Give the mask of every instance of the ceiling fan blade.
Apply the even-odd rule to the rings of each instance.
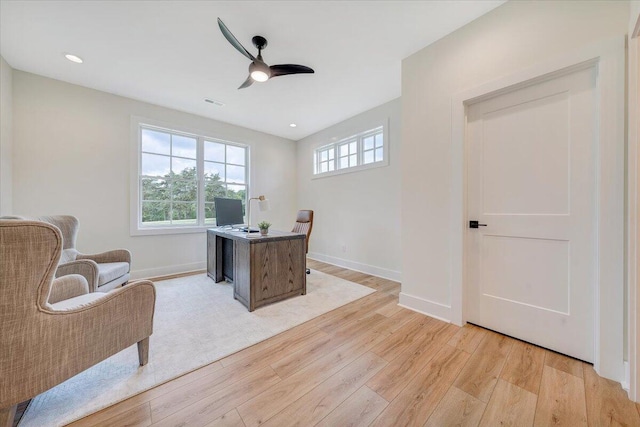
[[[282,64],[278,65],[274,65],[270,66],[271,73],[271,77],[274,77],[284,75],[306,73],[314,73],[314,70],[306,66],[293,64]]]
[[[250,75],[247,78],[238,89],[242,89],[248,87],[252,85],[254,81]]]
[[[229,30],[219,17],[218,22],[220,29],[224,36],[229,42],[232,46],[249,59],[253,61],[255,58],[251,53],[247,51]]]

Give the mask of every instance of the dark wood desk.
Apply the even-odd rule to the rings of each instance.
[[[227,268],[231,268],[234,286],[234,298],[240,301],[251,311],[261,306],[293,296],[306,294],[306,235],[288,232],[272,231],[266,236],[262,236],[258,233],[250,233],[252,237],[246,237],[249,233],[215,229],[207,229],[207,273],[216,283],[225,280],[224,273],[225,257],[227,257]],[[232,257],[228,256],[231,249]]]

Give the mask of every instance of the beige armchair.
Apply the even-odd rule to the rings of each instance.
[[[17,405],[45,391],[137,342],[140,366],[148,361],[149,337],[152,333],[155,298],[155,287],[150,281],[138,281],[107,293],[91,292],[85,277],[73,274],[58,278],[53,278],[63,249],[63,242],[60,230],[53,225],[38,221],[0,220],[0,427],[11,426]]]
[[[106,292],[127,283],[130,277],[131,254],[128,250],[119,249],[96,254],[81,254],[76,248],[76,241],[79,225],[78,218],[68,215],[54,215],[52,216],[42,216],[37,219],[54,225],[60,229],[63,239],[63,249],[56,275],[56,278],[70,274],[79,274],[85,277],[89,284],[90,292]]]

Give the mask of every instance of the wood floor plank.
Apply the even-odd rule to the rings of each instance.
[[[283,332],[271,338],[271,339],[262,341],[239,351],[221,359],[220,362],[223,366],[227,366],[243,359],[254,355],[258,353],[268,351],[277,346],[281,346],[292,339],[295,339],[309,333],[315,332],[317,328],[307,323],[304,323],[293,328]]]
[[[372,276],[359,283],[373,288],[380,292],[391,293],[396,291],[400,289],[400,284],[397,282],[373,276]]]
[[[238,411],[247,427],[256,426],[267,420],[289,405],[289,404],[302,396],[360,356],[368,351],[380,341],[383,337],[376,333],[368,332],[346,343],[283,380],[278,385],[255,397],[238,407]]]
[[[379,293],[377,292],[365,296],[351,303],[335,309],[310,320],[305,323],[309,326],[317,327],[327,323],[332,320],[339,319],[345,320],[345,316],[349,315],[349,313],[360,311],[362,306],[371,300],[379,299]]]
[[[584,383],[583,379],[560,370],[545,365],[543,372],[534,423],[534,426],[539,427],[552,425],[581,426],[587,426],[587,420]]]
[[[449,342],[449,345],[472,354],[476,349],[486,334],[486,330],[472,324],[468,323],[459,329],[457,333],[453,336]]]
[[[262,425],[269,427],[302,426],[312,426],[318,423],[363,385],[370,378],[386,365],[386,361],[373,353],[367,352],[346,366],[338,372],[278,413]]]
[[[436,322],[431,324],[432,328],[431,331],[436,335],[426,334],[422,338],[413,343],[410,347],[404,348],[404,352],[393,358],[390,364],[368,381],[367,386],[380,395],[388,401],[392,401],[404,388],[409,381],[416,376],[441,349],[443,344],[453,332],[448,334],[442,332],[442,337],[437,338],[438,331],[443,331],[450,328],[456,327],[442,322]]]
[[[485,336],[465,367],[456,380],[455,385],[462,390],[486,403],[488,402],[514,341],[513,339],[488,330]]]
[[[434,329],[427,326],[438,321],[427,316],[423,316],[408,322],[373,349],[372,351],[387,361],[391,361],[417,341],[422,341],[427,334],[432,334]],[[443,324],[445,322],[438,322]]]
[[[421,319],[429,316],[409,310],[404,309],[387,318],[391,321],[385,323],[382,328],[378,331],[387,335],[394,333],[400,329],[405,325],[410,322],[416,319]]]
[[[277,384],[281,380],[270,367],[265,367],[259,371],[207,396],[159,421],[154,420],[153,426],[172,427],[179,425],[188,425],[191,427],[199,427],[207,425],[253,397],[262,393]]]
[[[332,341],[341,344],[347,342],[356,336],[373,331],[378,328],[382,324],[392,323],[391,319],[376,313],[372,314],[356,321],[349,322],[338,329],[333,331],[332,336],[333,336]]]
[[[151,412],[149,403],[145,403],[143,404],[131,409],[116,416],[95,424],[96,427],[146,427],[151,425]]]
[[[622,388],[619,383],[600,377],[595,371],[592,366],[585,364],[584,369],[584,376],[586,395],[587,419],[590,426],[640,426],[640,418],[635,403],[627,399],[627,394]]]
[[[247,367],[236,365],[213,372],[193,382],[187,384],[171,393],[160,396],[150,401],[152,417],[154,423],[195,403],[200,400],[215,394],[246,377],[254,374],[264,369],[267,366],[263,364],[257,364]]]
[[[381,413],[388,404],[388,402],[366,386],[362,386],[319,423],[315,427],[366,427]]]
[[[284,356],[270,365],[279,376],[283,379],[287,378],[297,371],[303,368],[314,361],[325,355],[339,346],[336,342],[332,341],[332,337],[326,334],[324,338],[295,352],[290,353]]]
[[[474,427],[478,425],[485,409],[486,404],[478,399],[453,386],[452,386],[440,402],[433,413],[428,420],[424,427],[440,427],[447,426]]]
[[[352,321],[357,321],[365,317],[371,316],[371,313],[387,304],[395,299],[392,296],[381,293],[376,293],[376,298],[371,298],[357,310],[344,314],[341,318],[333,319],[317,326],[321,330],[327,333],[331,334],[339,329],[344,327],[345,322]]]
[[[386,334],[389,327],[395,325],[395,316],[389,318],[373,312],[371,315],[358,321],[352,321],[346,322],[342,329],[337,330],[330,339],[324,339],[312,346],[308,346],[298,351],[284,356],[278,361],[271,364],[272,368],[277,372],[280,377],[284,379],[330,352],[338,348],[358,335],[363,333],[378,332],[382,334]]]
[[[462,369],[469,358],[469,354],[445,344],[438,353],[419,374],[415,376],[396,398],[392,401],[372,424],[372,426],[423,426]]]
[[[537,395],[504,380],[500,379],[498,382],[487,406],[481,421],[480,426],[484,427],[503,426],[529,426],[533,425],[537,401]]]
[[[236,369],[239,371],[245,371],[255,366],[263,366],[275,363],[290,353],[294,353],[300,350],[313,346],[330,338],[327,334],[314,328],[305,334],[294,336],[289,339],[237,361],[226,366],[225,369]]]
[[[384,306],[375,311],[377,312],[377,313],[385,316],[390,317],[399,312],[406,309],[398,305],[398,301],[394,299],[388,303]]]
[[[565,372],[571,374],[580,378],[583,378],[583,362],[561,354],[548,350],[546,352],[545,365]]]
[[[401,354],[418,342],[425,346],[435,345],[437,343],[443,344],[447,342],[451,336],[457,332],[458,326],[435,319],[421,317],[416,321],[410,322],[395,332],[372,350],[377,354],[384,358],[385,360],[392,361]]]
[[[531,392],[539,392],[534,421],[535,425],[584,425],[585,420],[591,425],[639,425],[640,406],[628,400],[618,384],[599,378],[588,364],[505,337],[502,345],[487,339],[493,332],[472,332],[450,325],[422,338],[430,345],[417,352],[419,341],[405,342],[410,323],[425,317],[397,305],[400,283],[316,261],[308,260],[310,268],[354,281],[377,291],[219,361],[168,382],[73,423],[73,427],[148,425],[149,421],[161,426],[245,427],[239,408],[250,408],[253,398],[262,402],[257,408],[257,416],[276,421],[289,414],[286,424],[313,424],[320,415],[328,413],[318,424],[325,427],[378,425],[392,426],[411,425],[475,425],[484,406],[484,424],[508,424],[518,413],[517,424],[530,424]],[[383,359],[390,359],[387,365],[371,377],[345,374],[354,363],[375,349]],[[380,394],[395,397],[389,402],[366,385],[383,372],[391,372],[391,366],[396,370],[386,378],[397,380],[395,391],[379,386]],[[452,385],[459,380],[474,386],[488,400],[482,400]],[[511,348],[500,370],[500,361],[510,343]],[[312,416],[298,408],[317,408]],[[274,410],[265,410],[261,405],[274,405]],[[440,324],[438,320],[429,320],[428,324]],[[423,353],[435,351],[431,358]],[[320,331],[319,326],[327,326],[327,331]],[[491,390],[491,380],[498,384]]]
[[[534,394],[538,394],[545,358],[545,350],[541,348],[531,344],[516,340],[509,354],[505,365],[500,376],[501,378]]]
[[[246,427],[236,409],[233,409],[219,418],[208,424],[204,427]]]
[[[117,404],[90,415],[72,423],[68,426],[77,427],[90,427],[98,425],[103,421],[130,410],[142,404],[162,396],[170,395],[185,386],[222,369],[222,365],[218,362],[214,362],[201,368],[179,377],[173,380],[136,395]]]

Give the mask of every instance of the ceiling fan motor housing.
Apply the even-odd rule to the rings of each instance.
[[[260,50],[261,50],[267,47],[267,41],[264,37],[257,35],[252,38],[252,42],[255,47]]]
[[[249,73],[253,79],[260,82],[268,80],[271,76],[271,71],[268,65],[261,61],[256,60],[250,63],[249,68]],[[266,74],[266,78],[262,77],[260,73]]]

